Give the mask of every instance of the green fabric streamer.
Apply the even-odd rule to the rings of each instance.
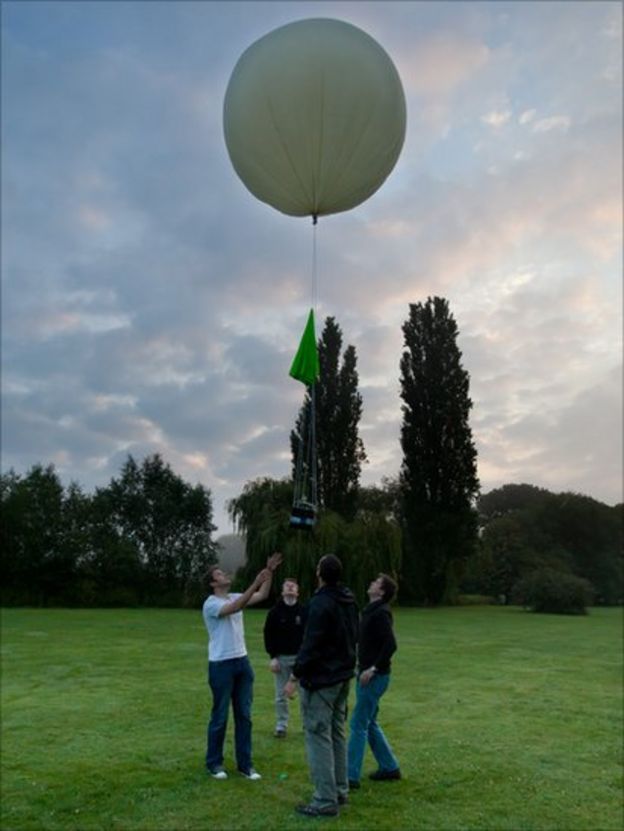
[[[307,385],[311,385],[318,379],[320,372],[320,366],[315,331],[314,312],[311,308],[308,318],[297,352],[291,366],[289,373],[291,377]]]

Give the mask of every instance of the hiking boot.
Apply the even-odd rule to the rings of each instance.
[[[389,771],[378,769],[380,770],[375,771],[369,775],[369,779],[376,781],[381,781],[400,780],[402,777],[401,772],[398,767],[397,769]]]

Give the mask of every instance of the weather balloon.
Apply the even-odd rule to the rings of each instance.
[[[359,28],[337,19],[314,18],[293,22],[272,31],[255,42],[240,57],[229,80],[224,101],[224,135],[230,159],[241,180],[258,199],[289,215],[315,217],[349,210],[370,197],[388,177],[398,158],[404,141],[406,121],[405,98],[400,78],[391,58],[375,40]]]

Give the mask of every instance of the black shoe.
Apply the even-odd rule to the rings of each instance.
[[[400,780],[402,777],[401,772],[399,768],[391,771],[379,770],[375,771],[369,775],[369,779],[376,781],[381,781]]]
[[[360,781],[358,780],[349,780],[348,783],[349,790],[356,790],[360,788]]]
[[[341,806],[347,805],[349,800],[348,795],[344,794],[338,794],[337,799],[338,805]]]
[[[337,807],[319,808],[310,804],[300,804],[295,809],[296,812],[304,816],[317,818],[315,817],[337,816],[339,812]]]
[[[286,738],[287,734],[287,729],[285,728],[277,728],[274,733],[274,737],[277,738],[282,738],[280,739]]]

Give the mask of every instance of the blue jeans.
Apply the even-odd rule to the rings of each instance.
[[[389,772],[398,769],[399,765],[385,736],[377,721],[380,700],[389,685],[390,674],[375,674],[371,680],[366,686],[362,686],[358,681],[356,689],[356,702],[350,722],[350,735],[348,747],[348,777],[350,781],[359,781],[367,740],[380,770]]]
[[[252,765],[251,752],[251,707],[252,703],[254,674],[247,656],[220,661],[208,661],[208,678],[213,697],[213,705],[207,731],[207,742],[206,765],[209,770],[223,765],[223,749],[226,732],[230,700],[232,704],[235,724],[235,749],[237,768],[247,771]]]

